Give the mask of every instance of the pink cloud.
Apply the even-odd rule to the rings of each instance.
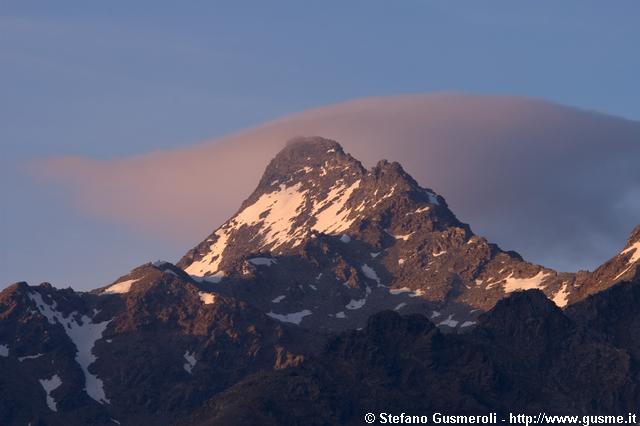
[[[70,189],[72,202],[86,213],[99,218],[131,226],[135,229],[194,244],[233,214],[256,185],[268,161],[291,137],[317,135],[334,139],[368,166],[383,158],[399,161],[420,183],[441,193],[461,219],[470,223],[475,231],[510,249],[516,249],[538,261],[552,262],[556,256],[565,256],[568,262],[587,264],[602,260],[623,242],[627,232],[640,220],[640,206],[627,200],[640,189],[640,170],[635,163],[640,156],[640,123],[536,100],[513,97],[474,96],[457,94],[433,94],[362,99],[307,111],[206,143],[110,161],[100,161],[77,157],[48,158],[31,165],[46,181]]]

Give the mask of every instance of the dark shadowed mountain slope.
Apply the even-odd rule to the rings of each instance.
[[[623,328],[628,320],[637,323],[640,313],[624,311],[627,319],[619,321],[609,318],[628,302],[619,297],[610,302],[607,292],[593,296],[575,308],[574,319],[567,316],[538,290],[513,293],[480,318],[478,326],[468,334],[444,334],[425,317],[418,315],[401,316],[389,311],[374,315],[364,330],[344,333],[329,341],[322,354],[306,362],[302,366],[275,372],[263,372],[244,380],[206,403],[192,415],[176,424],[183,425],[288,425],[363,424],[364,413],[405,413],[430,416],[436,412],[463,415],[497,413],[508,418],[508,413],[587,414],[626,414],[635,410],[640,401],[636,339],[609,338],[593,328],[588,318],[596,319],[601,315],[609,319],[607,328]],[[621,284],[607,291],[639,294],[640,282]],[[599,311],[592,308],[606,305]]]
[[[166,424],[175,415],[188,412],[203,401],[249,374],[263,369],[280,368],[299,363],[302,359],[300,348],[313,348],[313,340],[306,338],[302,330],[292,329],[270,318],[243,302],[210,292],[203,292],[175,267],[164,263],[157,266],[149,264],[136,269],[113,285],[110,293],[77,293],[70,290],[58,290],[46,284],[33,288],[21,282],[0,293],[0,341],[5,351],[0,358],[0,411],[3,425],[8,424],[114,424],[113,419],[124,424]]]

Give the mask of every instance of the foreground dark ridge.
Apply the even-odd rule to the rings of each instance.
[[[479,318],[477,327],[464,334],[442,333],[426,316],[415,314],[404,316],[388,310],[372,316],[362,331],[347,331],[329,339],[322,350],[313,346],[321,336],[305,333],[298,327],[284,326],[243,304],[223,297],[202,306],[202,299],[209,300],[196,287],[171,273],[158,271],[154,280],[123,296],[79,295],[45,286],[15,285],[0,295],[0,337],[4,342],[11,332],[19,333],[0,358],[0,414],[4,424],[80,425],[126,424],[224,425],[271,424],[361,424],[361,414],[369,412],[431,413],[435,410],[459,414],[494,412],[604,414],[632,412],[640,401],[638,371],[640,280],[618,284],[562,311],[539,291],[515,292]],[[95,359],[84,372],[74,354],[82,352],[78,331],[113,316],[92,349]],[[97,311],[63,314],[84,304],[98,306]],[[53,299],[66,303],[53,310]],[[64,329],[58,319],[70,318]],[[40,311],[54,317],[53,324]],[[99,377],[103,387],[95,386]]]
[[[320,355],[298,367],[285,370],[259,373],[246,379],[207,402],[192,415],[175,424],[197,426],[220,425],[290,425],[363,424],[364,413],[406,413],[430,416],[436,412],[460,415],[496,414],[508,418],[509,413],[564,415],[625,415],[636,412],[640,400],[638,375],[640,334],[637,306],[640,301],[640,281],[618,285],[572,306],[564,314],[538,290],[518,292],[503,300],[480,318],[478,327],[464,335],[443,334],[423,315],[402,316],[389,311],[372,316],[365,330],[344,333],[330,340]]]

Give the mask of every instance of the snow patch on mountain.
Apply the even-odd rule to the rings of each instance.
[[[31,355],[20,357],[19,356],[18,361],[22,362],[23,361],[29,359],[35,359],[39,358],[44,355],[42,353],[38,353],[40,354]]]
[[[568,291],[568,283],[564,283],[561,289],[554,295],[552,300],[557,306],[562,308],[563,307],[567,305],[568,301],[569,292]]]
[[[225,274],[223,271],[219,271],[211,275],[203,276],[199,276],[191,275],[191,278],[195,281],[201,283],[213,283],[215,284],[220,283],[225,276]]]
[[[215,303],[216,297],[217,296],[213,293],[203,292],[199,292],[198,294],[201,301],[206,305]]]
[[[278,314],[271,311],[268,313],[266,315],[281,322],[293,323],[294,324],[299,325],[305,316],[311,315],[312,311],[305,309],[305,310],[297,312],[286,314]]]
[[[362,271],[366,278],[376,281],[376,282],[380,287],[381,285],[381,281],[374,269],[366,264],[361,265],[361,271]]]
[[[405,294],[410,297],[418,297],[424,295],[424,291],[421,289],[413,290],[408,287],[404,287],[400,288],[395,288],[389,289],[389,293],[392,295],[400,295]]]
[[[361,309],[366,303],[368,298],[372,291],[370,287],[366,285],[365,289],[365,293],[364,298],[360,299],[353,299],[344,307],[349,310],[354,310]]]
[[[218,267],[222,259],[222,254],[225,248],[230,233],[224,229],[219,229],[214,234],[215,240],[209,247],[208,253],[201,259],[190,264],[184,271],[191,275],[202,276],[209,274],[212,274],[218,271]]]
[[[60,377],[55,373],[50,379],[44,379],[38,380],[46,393],[46,401],[47,405],[52,412],[57,412],[57,405],[55,399],[51,396],[51,392],[58,388],[62,383]]]
[[[80,366],[84,374],[85,380],[85,391],[93,399],[102,404],[110,402],[105,393],[102,380],[95,375],[89,372],[89,366],[95,362],[97,358],[93,353],[93,349],[96,342],[101,339],[103,333],[110,321],[104,321],[100,323],[93,323],[88,316],[83,315],[76,319],[80,315],[76,312],[72,312],[67,319],[61,312],[56,310],[57,304],[53,299],[51,305],[44,301],[41,294],[37,291],[28,293],[29,298],[34,302],[39,312],[47,319],[50,324],[60,324],[76,348],[76,361]]]
[[[412,232],[408,234],[394,234],[390,231],[389,230],[385,230],[386,233],[395,239],[400,240],[406,241],[410,239],[410,237],[416,232]]]
[[[9,349],[8,345],[0,345],[0,356],[4,357],[8,357],[9,353]]]
[[[346,204],[355,190],[359,187],[361,181],[357,180],[349,186],[341,182],[332,187],[324,200],[315,204],[311,211],[311,215],[315,218],[316,222],[312,227],[313,230],[329,234],[334,234],[347,230],[355,220],[355,218],[347,219],[352,211],[346,208]]]
[[[424,290],[420,289],[416,289],[415,291],[409,294],[409,297],[419,297],[424,295],[425,294]]]
[[[182,355],[186,362],[182,365],[184,369],[187,373],[192,374],[192,370],[195,365],[196,365],[197,361],[192,352],[187,351]]]
[[[317,200],[310,196],[308,189],[302,189],[303,183],[298,183],[288,187],[281,183],[274,191],[262,194],[255,202],[247,206],[226,223],[209,238],[209,248],[203,256],[186,267],[185,271],[193,276],[209,276],[219,272],[226,248],[235,233],[244,227],[256,227],[251,240],[256,249],[266,249],[274,253],[283,246],[296,247],[313,231],[331,234],[338,234],[348,229],[356,218],[348,218],[353,212],[346,206],[353,193],[360,186],[360,179],[348,185],[340,179],[328,192],[323,199]],[[310,217],[305,223],[297,223],[307,213]],[[348,242],[349,235],[343,235],[342,242]],[[266,265],[254,258],[253,264]],[[271,265],[276,260],[270,260]]]
[[[131,286],[140,279],[131,279],[129,280],[123,281],[112,285],[102,292],[105,294],[122,294],[130,292]]]
[[[366,303],[366,298],[362,298],[364,299],[359,299],[357,300],[353,299],[344,307],[349,310],[354,310],[361,309]]]
[[[619,253],[619,256],[623,256],[631,253],[632,255],[627,262],[628,266],[615,277],[614,276],[614,280],[617,280],[630,270],[640,258],[640,241],[639,241]]]
[[[201,259],[190,264],[185,270],[189,274],[201,276],[217,272],[230,236],[236,231],[244,226],[254,226],[259,225],[260,229],[256,234],[254,238],[258,247],[270,246],[272,250],[286,243],[298,244],[305,231],[301,228],[294,229],[293,223],[306,199],[306,191],[300,191],[301,184],[299,183],[288,188],[282,183],[276,191],[261,195],[254,203],[246,207],[233,218],[215,232],[216,240],[210,245],[208,253]]]
[[[459,321],[453,320],[453,314],[450,314],[447,319],[442,321],[436,325],[440,326],[447,326],[453,328],[454,328],[458,325]]]
[[[256,266],[270,266],[278,262],[275,259],[271,258],[261,257],[257,257],[255,258],[247,259],[249,260],[247,261]]]
[[[628,259],[628,264],[632,265],[640,260],[640,241],[639,241],[624,250],[620,253],[620,255],[624,255],[628,253],[632,253],[632,256]]]
[[[542,269],[539,273],[532,277],[526,278],[517,278],[513,277],[513,272],[505,279],[504,290],[507,294],[508,293],[520,290],[538,289],[542,289],[542,282],[551,275],[543,270]]]

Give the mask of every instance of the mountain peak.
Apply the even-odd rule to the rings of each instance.
[[[283,322],[340,329],[363,324],[369,313],[385,309],[401,310],[405,313],[428,309],[438,325],[451,328],[472,326],[479,309],[488,309],[506,294],[519,290],[538,289],[562,306],[568,303],[574,277],[570,275],[561,276],[554,271],[529,263],[473,234],[469,226],[459,221],[448,207],[445,199],[430,189],[422,187],[396,162],[381,160],[368,171],[334,140],[313,137],[292,139],[270,162],[259,185],[241,206],[238,212],[180,260],[177,265],[190,275],[236,297],[251,293],[255,303]],[[256,280],[264,280],[265,286],[251,285]],[[424,308],[422,302],[439,304]]]
[[[461,225],[449,210],[443,198],[428,189],[424,189],[396,163],[384,160],[368,171],[335,141],[319,137],[293,138],[269,163],[256,190],[244,201],[237,213],[178,263],[187,273],[198,276],[220,274],[236,260],[250,253],[268,252],[278,255],[302,245],[317,233],[340,235],[349,232],[358,233],[363,225],[370,230],[367,241],[380,241],[388,235],[411,235],[417,223],[403,225],[416,212],[423,215],[427,229],[444,229],[448,224]]]
[[[309,136],[307,137],[298,137],[290,139],[286,144],[284,149],[279,153],[281,154],[285,152],[297,152],[309,155],[316,155],[329,152],[337,152],[344,153],[342,146],[337,141],[319,136]]]
[[[361,163],[345,152],[340,144],[333,140],[317,137],[300,137],[289,140],[286,145],[269,163],[258,185],[258,189],[266,190],[277,187],[282,184],[289,186],[299,179],[307,179],[307,174],[311,173],[323,177],[327,176],[332,171],[343,171],[349,169],[360,174],[365,172],[364,168]]]

